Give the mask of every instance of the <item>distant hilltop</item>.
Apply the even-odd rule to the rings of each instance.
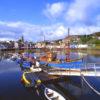
[[[100,37],[100,32],[96,32],[90,35],[95,35]]]
[[[60,39],[52,41],[53,43],[57,44],[62,43],[66,43],[66,45],[69,41],[70,44],[86,44],[91,45],[89,44],[93,45],[92,44],[96,45],[100,45],[100,32],[96,32],[88,35],[84,34],[86,35],[70,35],[62,39]],[[44,41],[47,42],[48,44],[48,41]]]

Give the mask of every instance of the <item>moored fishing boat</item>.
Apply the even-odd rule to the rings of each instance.
[[[50,68],[55,68],[55,69],[69,70],[70,69],[70,70],[80,70],[83,67],[84,63],[82,62],[82,58],[78,59],[67,61],[65,59],[57,59],[54,57],[54,58],[52,58],[52,56],[53,54],[51,54],[49,53],[49,55],[46,56],[44,56],[40,58],[40,63],[41,65],[46,65],[47,64],[48,67],[50,67]],[[54,60],[53,59],[54,59]]]
[[[44,91],[44,94],[47,100],[66,100],[61,94],[54,90],[47,87],[46,87]]]
[[[78,54],[77,56],[71,53],[73,53],[73,52],[71,48],[72,42],[71,43],[71,38],[69,34],[70,33],[70,29],[68,27],[68,33],[67,38],[66,36],[62,44],[63,46],[63,48],[58,47],[61,49],[60,51],[56,50],[56,46],[54,44],[54,48],[53,48],[51,52],[51,50],[46,53],[47,54],[41,57],[40,58],[40,64],[46,64],[50,67],[59,69],[58,68],[61,70],[70,70],[68,69],[73,70],[80,70],[81,68],[82,66],[83,68],[84,63],[82,62],[83,58],[81,55],[81,58]],[[74,42],[73,43],[74,45]]]

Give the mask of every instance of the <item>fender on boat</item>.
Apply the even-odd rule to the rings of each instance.
[[[24,72],[22,76],[22,80],[24,81],[25,85],[25,86],[29,86],[30,84],[30,82],[26,79],[25,74],[30,72]]]

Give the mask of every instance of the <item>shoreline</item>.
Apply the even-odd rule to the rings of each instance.
[[[27,48],[23,49],[17,49],[14,48],[10,49],[1,49],[0,51],[3,52],[17,52],[21,53],[29,50],[29,51],[38,52],[38,53],[44,51],[46,52],[51,51],[62,51],[62,50],[66,51],[68,49],[66,48],[54,48],[51,50],[47,48],[37,48],[25,49]],[[73,48],[69,50],[72,52],[79,52],[86,53],[90,54],[97,55],[99,54],[100,56],[100,48],[97,48],[99,49],[95,48],[91,49],[93,48],[79,48],[81,49],[77,48]]]

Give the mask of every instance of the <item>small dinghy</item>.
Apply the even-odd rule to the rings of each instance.
[[[62,95],[54,90],[51,89],[46,87],[44,91],[44,94],[47,100],[66,100]]]

